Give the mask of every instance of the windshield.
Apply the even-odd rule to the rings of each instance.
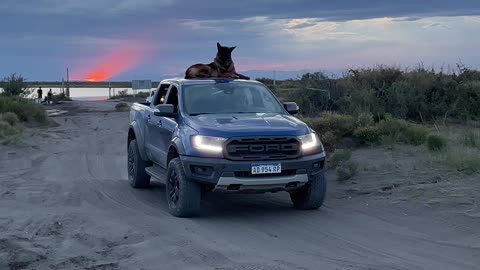
[[[191,115],[206,114],[250,113],[283,113],[284,110],[282,106],[268,89],[261,84],[245,83],[236,83],[229,82],[225,83],[190,85],[183,86],[183,94],[184,108],[187,113]]]

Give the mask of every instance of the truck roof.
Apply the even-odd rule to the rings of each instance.
[[[185,85],[190,84],[209,83],[220,82],[224,81],[227,82],[244,82],[259,83],[258,81],[254,80],[235,79],[223,78],[209,77],[211,78],[197,78],[193,79],[177,78],[171,78],[162,80],[161,83],[164,82],[177,82],[177,83]]]

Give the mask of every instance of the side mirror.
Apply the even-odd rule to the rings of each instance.
[[[160,116],[173,118],[177,116],[176,112],[175,114],[174,111],[174,106],[171,104],[160,104],[156,106],[155,105],[154,114],[156,116]]]
[[[299,106],[294,102],[284,102],[283,105],[287,112],[291,114],[292,115],[297,114],[299,111]]]

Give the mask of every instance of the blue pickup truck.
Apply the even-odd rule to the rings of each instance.
[[[169,211],[174,216],[185,217],[197,214],[200,207],[200,202],[206,192],[258,193],[285,191],[289,193],[294,206],[299,209],[317,209],[323,204],[326,191],[326,181],[324,176],[325,158],[324,148],[317,134],[303,122],[293,116],[299,111],[297,104],[290,102],[281,103],[265,85],[255,80],[210,78],[206,79],[168,79],[160,82],[150,102],[132,104],[130,112],[127,147],[128,155],[128,178],[131,186],[135,188],[147,188],[152,177],[166,184],[166,195]]]

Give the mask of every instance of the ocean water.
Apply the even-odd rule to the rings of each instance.
[[[127,91],[128,94],[132,94],[135,92],[130,88],[111,88],[109,94],[109,88],[70,88],[70,97],[74,100],[105,100],[113,96],[118,95],[120,91],[128,90]],[[60,88],[51,88],[54,94],[58,94],[65,90]],[[50,88],[42,88],[43,92],[43,96],[45,97]],[[32,97],[36,96],[37,88],[33,89]],[[144,92],[149,92],[149,90],[136,90],[135,93]]]

